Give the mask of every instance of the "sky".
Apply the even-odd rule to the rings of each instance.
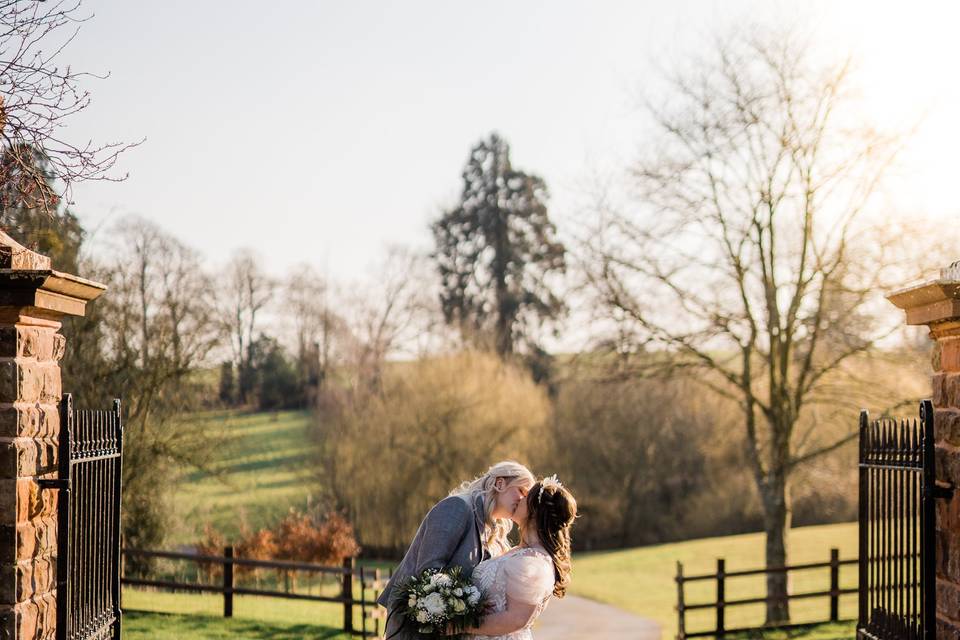
[[[429,248],[428,224],[458,197],[461,170],[472,144],[495,129],[510,141],[514,166],[544,177],[551,192],[551,213],[565,234],[583,214],[584,194],[593,175],[615,175],[644,144],[638,97],[655,91],[659,70],[704,47],[713,32],[747,21],[799,22],[814,35],[818,52],[829,58],[851,54],[857,59],[864,117],[883,126],[917,128],[885,196],[891,209],[913,215],[957,216],[960,206],[954,194],[960,124],[958,9],[952,2],[749,2],[742,0],[603,1],[443,0],[295,2],[84,0],[83,9],[92,15],[63,56],[76,69],[110,74],[107,79],[87,82],[94,104],[71,120],[65,135],[73,140],[145,141],[122,156],[117,168],[130,174],[124,182],[91,182],[73,188],[73,207],[96,240],[108,235],[111,223],[132,213],[154,221],[218,264],[239,247],[255,247],[268,270],[278,276],[305,262],[339,280],[350,280],[378,263],[389,243]]]

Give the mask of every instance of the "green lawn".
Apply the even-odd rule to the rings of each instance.
[[[609,603],[657,621],[663,626],[665,639],[674,637],[677,630],[677,586],[675,580],[677,562],[683,562],[685,575],[716,573],[716,558],[725,558],[727,571],[762,568],[764,553],[763,535],[759,533],[697,540],[616,551],[575,554],[571,593]],[[839,547],[841,559],[857,557],[857,523],[797,528],[791,532],[789,539],[790,564],[828,561],[830,547]],[[795,572],[791,574],[791,593],[827,590],[829,583],[828,569]],[[791,602],[793,622],[825,620],[829,611],[827,598]],[[727,579],[727,598],[734,599],[765,595],[762,576]],[[726,619],[728,628],[762,625],[763,605],[727,608]],[[688,604],[709,601],[715,594],[715,584],[711,581],[686,584],[686,600]],[[715,619],[713,610],[687,612],[687,632],[709,628]],[[852,618],[856,616],[857,596],[852,594],[840,599],[840,618]],[[855,587],[857,583],[857,565],[843,566],[840,572],[841,587]],[[805,636],[810,637],[852,637],[852,633],[839,636]]]
[[[159,638],[175,638],[179,640],[211,640],[244,639],[281,640],[352,640],[350,636],[337,629],[311,624],[283,622],[267,622],[244,619],[228,619],[207,615],[183,615],[129,611],[123,614],[123,637],[127,640],[155,640]]]
[[[218,594],[171,593],[124,588],[122,608],[136,619],[143,616],[149,626],[169,616],[173,619],[185,619],[175,624],[187,624],[194,618],[200,620],[199,626],[205,629],[204,633],[222,633],[233,625],[246,625],[250,628],[273,628],[292,633],[301,633],[305,630],[318,630],[329,635],[276,635],[277,638],[298,638],[303,637],[338,638],[343,626],[343,606],[336,604],[251,596],[238,596],[234,597],[233,620],[223,619],[223,596]],[[359,629],[362,621],[360,607],[354,607],[354,627]],[[188,638],[219,638],[219,635],[195,635]],[[368,622],[368,629],[373,630],[373,622]],[[241,635],[232,637],[261,637]]]
[[[176,500],[184,525],[171,532],[167,545],[194,544],[208,521],[229,536],[235,535],[243,522],[252,530],[275,524],[292,507],[305,508],[315,487],[311,465],[311,447],[307,432],[310,421],[309,412],[248,413],[218,411],[199,414],[189,423],[189,428],[212,430],[220,437],[218,454],[209,471],[195,471],[182,475],[176,491]]]
[[[727,637],[735,640],[844,640],[851,640],[856,636],[855,623],[851,622],[844,623],[826,624],[785,631],[773,631],[757,632],[749,634],[737,634]]]

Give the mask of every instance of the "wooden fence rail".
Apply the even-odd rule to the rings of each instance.
[[[233,546],[226,546],[222,556],[216,556],[188,553],[127,548],[122,550],[123,558],[153,558],[188,561],[200,565],[220,565],[222,580],[219,584],[206,584],[142,578],[126,576],[126,572],[120,577],[123,586],[146,587],[175,591],[218,593],[223,595],[223,617],[233,617],[234,596],[243,595],[311,601],[343,605],[343,631],[363,637],[380,637],[380,621],[384,612],[375,604],[375,598],[367,599],[367,590],[380,591],[386,582],[380,568],[357,567],[354,558],[346,558],[341,567],[282,560],[258,560],[235,557]],[[238,566],[271,569],[287,572],[302,572],[310,574],[321,574],[339,577],[340,587],[338,595],[319,595],[236,586],[234,569]],[[354,629],[353,612],[358,605],[361,613],[361,629]],[[374,631],[367,630],[367,620],[373,620]],[[359,599],[354,596],[354,588],[359,587]]]
[[[787,566],[735,571],[726,571],[725,559],[718,559],[716,573],[695,575],[684,575],[682,563],[677,562],[677,573],[675,579],[678,590],[678,603],[676,609],[678,613],[678,639],[712,636],[720,638],[728,634],[752,632],[775,628],[786,629],[816,623],[811,621],[796,625],[791,624],[727,629],[727,609],[731,607],[773,602],[771,598],[759,597],[730,600],[726,597],[727,579],[737,577],[829,568],[829,588],[821,591],[787,594],[787,600],[819,598],[829,598],[829,619],[820,622],[839,622],[839,599],[841,595],[858,594],[858,587],[840,589],[839,570],[841,566],[858,564],[857,558],[840,560],[838,548],[830,551],[830,561],[824,562],[799,564]],[[716,597],[713,601],[690,604],[685,601],[685,584],[700,581],[714,581],[716,586]],[[715,628],[690,632],[686,631],[686,613],[691,610],[715,609]]]

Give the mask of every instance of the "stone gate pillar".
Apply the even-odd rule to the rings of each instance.
[[[58,331],[64,316],[84,314],[85,304],[105,291],[104,285],[52,270],[49,258],[25,249],[0,231],[0,640],[52,640],[55,636],[56,539],[57,491],[39,491],[37,480],[57,477],[57,445],[60,425],[58,407],[62,392],[59,362],[64,353],[65,339]]]
[[[936,540],[938,638],[960,638],[960,261],[941,271],[941,278],[894,292],[888,299],[898,307],[905,310],[907,325],[927,325],[934,342],[932,356],[932,396],[935,410],[937,482],[949,483],[958,488],[950,500],[938,499],[936,506],[937,523]]]

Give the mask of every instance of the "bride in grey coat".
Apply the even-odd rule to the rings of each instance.
[[[459,565],[467,577],[481,561],[498,556],[510,548],[507,537],[512,527],[511,516],[535,482],[535,478],[525,466],[513,461],[505,461],[493,465],[487,472],[471,481],[467,481],[431,509],[421,523],[416,534],[401,563],[378,599],[378,603],[387,609],[385,640],[417,640],[420,636],[413,625],[409,624],[398,611],[400,603],[392,596],[396,587],[427,569],[449,569]]]

